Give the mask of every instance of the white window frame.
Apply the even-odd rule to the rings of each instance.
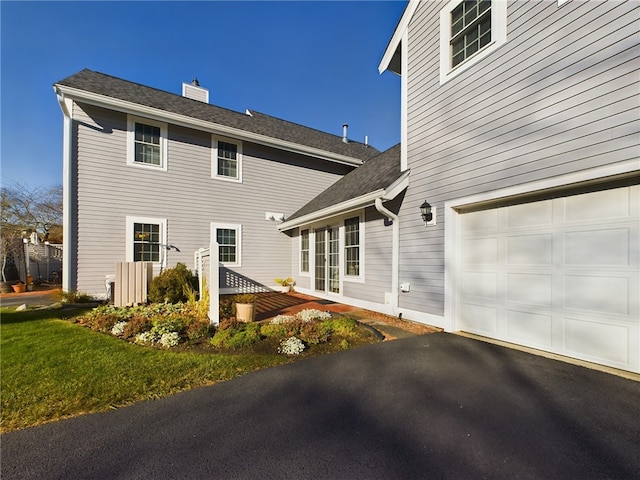
[[[167,219],[165,218],[126,216],[126,262],[134,262],[134,244],[133,239],[134,227],[134,223],[155,224],[159,225],[160,241],[159,258],[159,262],[151,262],[166,268],[167,224]]]
[[[364,283],[365,259],[365,230],[364,211],[359,212],[352,212],[344,216],[340,219],[341,223],[340,227],[341,233],[341,268],[343,281],[357,283]],[[354,218],[358,218],[359,228],[359,271],[358,275],[349,275],[347,271],[346,259],[346,251],[347,247],[346,242],[346,228],[345,221]]]
[[[456,66],[452,68],[451,47],[450,43],[451,37],[451,17],[452,11],[464,0],[451,0],[440,12],[440,85],[442,85],[474,65],[490,54],[507,41],[507,0],[492,0],[491,9],[491,41],[479,51]]]
[[[242,172],[243,142],[238,140],[216,135],[212,135],[211,139],[212,145],[212,161],[211,174],[212,178],[224,181],[239,183],[242,183]],[[218,142],[223,142],[236,145],[237,149],[237,175],[235,178],[218,174]]]
[[[163,171],[167,171],[167,159],[168,143],[167,139],[168,133],[168,125],[165,123],[131,115],[127,115],[127,165],[131,165],[136,167]],[[135,124],[137,123],[148,125],[160,128],[160,165],[156,165],[145,163],[135,161]]]
[[[299,254],[299,272],[298,272],[300,276],[311,277],[311,255],[312,251],[311,244],[311,236],[312,230],[309,228],[301,228],[299,238],[299,246],[298,250]],[[307,267],[309,269],[305,272],[302,268],[302,234],[305,230],[307,233],[308,243],[307,248],[308,256],[308,263]]]
[[[222,265],[230,267],[240,267],[242,264],[241,259],[242,231],[242,225],[238,224],[234,224],[222,223],[211,222],[211,228],[210,233],[211,243],[217,243],[217,229],[227,229],[236,231],[236,262],[218,262]],[[219,250],[218,252],[218,261],[219,259]]]

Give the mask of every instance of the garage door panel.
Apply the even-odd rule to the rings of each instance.
[[[635,185],[564,197],[461,214],[461,229],[457,241],[461,251],[458,276],[461,280],[456,314],[458,329],[640,373],[640,186]]]
[[[564,296],[566,308],[622,315],[629,315],[629,279],[624,277],[619,277],[576,275],[568,275],[564,277]]]
[[[516,302],[525,303],[534,306],[541,306],[548,307],[552,305],[553,277],[548,274],[530,274],[525,273],[521,274],[506,274],[506,300],[509,302]]]
[[[473,265],[496,264],[498,260],[498,239],[495,237],[471,239],[465,241],[463,245],[463,261],[465,265]]]
[[[525,345],[537,348],[548,348],[552,347],[552,315],[548,314],[534,313],[527,311],[507,310],[506,315],[506,340],[511,342]]]
[[[566,265],[605,266],[630,266],[630,246],[631,228],[620,228],[610,230],[590,230],[566,233],[564,238],[565,254],[565,261]]]
[[[493,336],[497,335],[498,329],[498,308],[469,303],[461,304],[460,321],[464,326],[464,330],[469,332],[487,336]]]
[[[622,366],[628,365],[630,361],[629,351],[630,335],[630,327],[625,325],[615,325],[603,322],[586,321],[576,318],[564,318],[564,335],[565,343],[564,347],[566,351],[576,357],[595,362],[610,364],[614,362]]]
[[[512,206],[506,210],[506,219],[507,227],[512,228],[551,225],[553,221],[552,208],[552,201],[535,202]]]
[[[462,292],[465,296],[496,300],[498,285],[497,273],[493,272],[474,272],[468,271],[463,274],[462,281]]]
[[[621,188],[568,197],[564,200],[565,210],[565,220],[569,222],[580,221],[592,221],[597,220],[608,221],[613,218],[622,217],[629,217],[631,210],[631,196],[628,188]]]
[[[550,234],[531,234],[527,235],[522,235],[508,236],[506,240],[506,263],[510,265],[551,265],[553,261],[553,236]]]

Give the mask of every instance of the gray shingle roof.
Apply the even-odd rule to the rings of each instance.
[[[301,217],[370,193],[389,187],[402,175],[400,161],[401,146],[397,145],[372,158],[343,177],[286,219],[289,221]]]
[[[251,112],[252,116],[195,100],[90,70],[85,69],[56,83],[57,84],[146,106],[245,131],[314,148],[360,160],[366,160],[380,153],[377,149],[355,141],[343,142],[341,136],[334,135],[257,112]]]

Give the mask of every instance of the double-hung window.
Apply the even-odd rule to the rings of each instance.
[[[344,220],[344,225],[345,271],[346,276],[360,276],[360,221],[358,216]]]
[[[212,139],[213,150],[212,167],[212,177],[225,180],[240,182],[242,181],[242,143],[238,141],[213,136]]]
[[[163,123],[128,115],[128,147],[127,164],[163,170],[167,170],[167,125]]]
[[[472,1],[464,1],[457,6],[451,13],[451,45],[452,67],[455,67],[463,61],[471,56],[487,45],[491,40],[491,0],[474,0]]]
[[[214,224],[211,225],[211,232],[212,238],[218,245],[218,256],[219,262],[227,266],[241,266],[241,226],[234,224]]]
[[[506,42],[507,0],[451,0],[440,13],[440,83],[443,84],[476,63]]]
[[[165,261],[164,248],[166,236],[166,219],[126,216],[127,223],[126,228],[127,242],[126,246],[127,252],[127,261],[137,262],[142,261],[152,262],[164,264]]]
[[[300,238],[300,272],[305,273],[309,273],[310,246],[309,241],[309,229],[305,229],[301,231]]]

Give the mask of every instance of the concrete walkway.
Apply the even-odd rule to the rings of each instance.
[[[640,471],[640,383],[585,368],[446,333],[438,333],[395,340],[256,372],[224,383],[104,413],[89,415],[2,435],[2,480],[95,479],[442,479],[637,479]]]

